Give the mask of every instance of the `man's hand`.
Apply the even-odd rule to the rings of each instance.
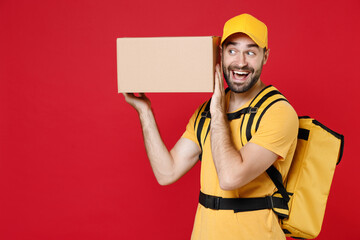
[[[216,65],[215,80],[214,91],[211,102],[210,107],[210,112],[212,116],[214,116],[220,114],[225,114],[226,112],[225,105],[225,93],[223,79],[223,75],[219,64]]]
[[[137,96],[133,93],[123,93],[124,96],[127,103],[128,103],[133,107],[134,107],[139,114],[142,112],[144,112],[151,109],[151,102],[146,96],[144,93],[139,93],[139,96]]]

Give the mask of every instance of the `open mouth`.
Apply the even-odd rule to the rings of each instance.
[[[232,74],[235,80],[245,80],[250,73],[251,72],[245,71],[234,71],[233,69]]]

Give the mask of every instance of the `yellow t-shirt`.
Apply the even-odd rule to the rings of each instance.
[[[231,210],[214,210],[206,208],[199,204],[197,210],[191,240],[232,240],[247,239],[245,240],[286,239],[279,225],[277,217],[271,209],[235,213]],[[278,159],[274,164],[283,176],[285,182],[296,146],[298,127],[298,118],[296,113],[290,104],[284,101],[279,101],[270,107],[262,118],[258,130],[252,137],[251,142],[259,145],[279,155]],[[225,191],[220,188],[216,170],[212,157],[210,142],[210,132],[203,146],[203,154],[201,164],[201,191],[206,194],[228,198],[240,198],[263,197],[274,193],[276,187],[269,177],[265,172],[246,185],[238,189],[230,191]],[[241,146],[240,137],[240,128],[242,117],[229,122],[233,141],[236,149],[240,150]],[[199,107],[191,118],[182,137],[188,138],[198,144],[194,128],[194,124],[197,114],[201,108]],[[226,98],[228,107],[230,96],[229,92]],[[246,103],[244,106],[236,110],[247,107]]]

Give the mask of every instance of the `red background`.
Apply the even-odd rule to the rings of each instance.
[[[0,238],[5,240],[22,239],[46,240],[51,239],[190,239],[199,189],[199,164],[174,185],[163,187],[157,185],[144,151],[139,122],[135,111],[124,102],[122,95],[117,94],[116,71],[116,37],[191,36],[221,35],[224,21],[244,11],[264,20],[269,29],[270,58],[263,71],[262,80],[277,87],[286,95],[300,115],[310,115],[334,130],[345,135],[345,150],[342,163],[337,167],[329,199],[322,231],[318,239],[357,239],[358,235],[360,210],[358,204],[360,196],[358,188],[360,163],[357,152],[360,133],[358,123],[359,102],[358,98],[359,84],[358,70],[360,51],[359,19],[360,5],[359,0],[327,1],[256,1],[231,0],[225,1],[173,1],[165,0],[143,1],[93,1],[79,0],[47,1],[43,0],[25,1],[1,0],[0,6]],[[198,105],[211,96],[210,94],[149,94],[164,141],[170,149],[183,132],[189,118]]]

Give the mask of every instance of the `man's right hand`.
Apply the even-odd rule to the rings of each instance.
[[[124,96],[127,103],[128,103],[133,107],[134,107],[136,111],[140,114],[142,112],[144,112],[151,109],[151,102],[144,93],[139,93],[139,95],[137,96],[133,93],[123,93]]]

